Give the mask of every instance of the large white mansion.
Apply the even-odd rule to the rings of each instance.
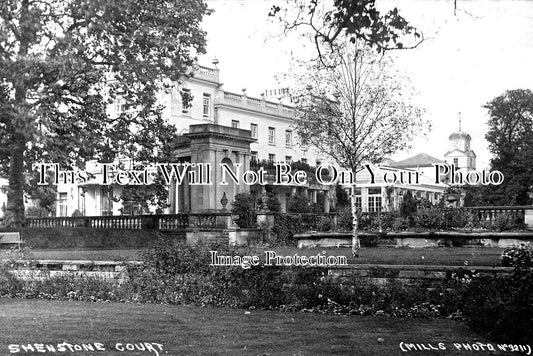
[[[176,127],[179,135],[176,139],[175,162],[210,163],[213,168],[214,185],[194,185],[186,181],[178,185],[174,183],[169,186],[169,206],[165,212],[170,214],[186,212],[216,212],[223,208],[221,198],[228,198],[228,209],[235,194],[242,192],[249,192],[258,197],[267,190],[275,193],[284,211],[288,198],[295,194],[305,194],[313,204],[320,200],[324,211],[328,212],[335,203],[334,194],[329,194],[332,187],[310,182],[305,185],[271,186],[249,186],[243,183],[237,184],[220,185],[219,163],[226,163],[232,167],[239,162],[242,169],[249,170],[251,161],[290,162],[298,161],[315,167],[328,159],[312,148],[300,146],[295,130],[294,113],[292,106],[280,102],[285,90],[268,90],[259,98],[249,97],[244,88],[241,93],[225,92],[219,79],[219,70],[215,59],[213,68],[199,66],[195,75],[169,93],[161,96],[160,101],[164,106],[164,118]],[[435,183],[427,172],[435,164],[443,161],[425,154],[420,154],[399,162],[387,161],[382,164],[381,170],[420,172],[420,182],[392,187],[381,179],[369,185],[369,178],[364,171],[357,175],[358,189],[357,204],[362,211],[380,211],[398,207],[405,192],[411,190],[413,195],[437,202],[442,198],[446,185]],[[82,185],[58,185],[56,216],[71,216],[76,210],[85,216],[120,215],[126,212],[123,202],[113,199],[121,195],[122,186],[95,184],[96,179]],[[471,137],[460,130],[450,136],[451,149],[444,155],[444,159],[459,168],[469,170],[475,168],[475,155],[470,146]],[[110,115],[118,115],[125,107],[124,102],[118,100],[108,108]],[[99,175],[102,169],[97,162],[87,162],[87,171]],[[187,92],[193,100],[187,106],[179,92]],[[6,205],[5,195],[0,193],[0,205]]]

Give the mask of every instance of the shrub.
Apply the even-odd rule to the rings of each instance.
[[[268,211],[273,212],[280,212],[281,210],[281,205],[276,195],[277,194],[275,194],[271,192],[267,192],[266,194],[267,196],[266,203]],[[263,203],[261,195],[257,201],[257,205],[258,207],[262,207]]]
[[[236,221],[237,225],[242,228],[247,228],[254,227],[256,223],[256,214],[254,208],[254,200],[252,196],[248,193],[240,193],[234,196],[234,200],[232,203],[232,209],[231,211],[233,215],[238,215],[239,217]]]
[[[350,198],[344,187],[338,184],[335,187],[336,205],[339,210],[341,210],[344,208],[349,208],[351,203]]]
[[[279,213],[275,215],[274,221],[274,225],[272,230],[277,236],[277,243],[285,245],[295,245],[294,234],[305,231],[304,226],[301,216]]]
[[[501,212],[497,214],[497,215],[492,224],[494,228],[498,231],[508,231],[524,229],[525,227],[523,214],[519,213],[511,212]]]
[[[347,207],[342,209],[338,212],[337,219],[338,229],[342,231],[351,231],[352,229],[352,224],[353,220],[350,207]]]
[[[313,209],[308,198],[306,196],[300,195],[295,195],[291,196],[287,203],[287,212],[292,213],[310,213],[314,210]]]
[[[530,244],[526,245],[523,244],[519,247],[514,247],[506,248],[503,252],[501,258],[502,264],[503,266],[520,267],[533,267],[533,249]]]
[[[444,224],[443,214],[440,209],[428,208],[424,208],[416,211],[414,215],[414,221],[416,227],[421,228],[437,230],[442,228]]]
[[[416,211],[417,207],[416,200],[413,198],[412,193],[408,190],[404,196],[399,209],[402,216],[402,217],[406,218],[410,218]]]
[[[490,339],[503,342],[526,343],[533,340],[533,270],[516,268],[511,277],[501,276],[475,277],[467,286],[462,296],[462,309],[464,314],[468,319],[469,324],[474,331],[485,333]]]
[[[401,216],[397,216],[394,220],[392,224],[392,230],[396,231],[400,231],[405,230],[409,228],[409,220],[406,218]]]

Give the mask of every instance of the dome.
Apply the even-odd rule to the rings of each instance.
[[[453,133],[449,136],[449,140],[455,140],[460,139],[471,140],[471,136],[467,133],[460,131],[458,131]]]

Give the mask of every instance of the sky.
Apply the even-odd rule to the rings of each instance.
[[[410,150],[396,154],[393,158],[399,160],[423,152],[442,159],[449,147],[448,136],[458,129],[460,116],[463,130],[472,136],[472,148],[476,153],[478,170],[488,167],[491,156],[485,136],[487,130],[488,112],[482,105],[511,89],[533,89],[533,0],[457,0],[457,11],[454,16],[453,0],[377,0],[378,9],[385,11],[396,6],[409,22],[423,32],[425,40],[415,49],[396,51],[392,54],[399,72],[409,80],[416,93],[416,103],[424,109],[426,117],[431,123],[431,131],[414,140]],[[314,54],[312,45],[294,35],[287,37],[281,35],[282,25],[267,16],[272,4],[282,4],[284,0],[207,0],[207,4],[215,12],[204,19],[203,27],[207,32],[207,54],[201,56],[199,62],[212,67],[211,60],[217,58],[224,89],[239,93],[245,87],[249,96],[257,96],[266,89],[275,89],[287,83],[279,82],[280,75],[291,70],[295,58],[304,58]]]

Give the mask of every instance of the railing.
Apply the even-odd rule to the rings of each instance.
[[[219,73],[218,69],[215,69],[207,67],[201,66],[199,65],[196,70],[195,77],[201,78],[217,82],[219,82]]]
[[[225,91],[223,91],[220,100],[220,104],[224,104],[250,110],[256,111],[260,111],[265,113],[270,114],[292,118],[294,112],[294,108],[280,103],[269,102],[264,99],[253,98],[248,96]]]
[[[119,229],[142,229],[142,222],[140,217],[134,216],[100,216],[98,217],[90,217],[83,220],[85,224],[84,227],[98,228]],[[76,218],[81,220],[83,218]]]
[[[515,214],[523,219],[525,215],[525,210],[533,208],[532,206],[480,206],[476,207],[466,207],[464,208],[478,214],[476,215],[480,221],[494,221],[497,217],[499,215],[503,213],[510,214],[508,213]]]
[[[238,94],[233,93],[224,91],[223,94],[225,99],[228,99],[238,101],[242,101],[242,96]]]
[[[204,228],[227,228],[231,223],[231,213],[195,213],[152,215],[126,216],[99,216],[77,217],[62,217],[26,218],[26,226],[32,228],[44,228],[63,227],[70,228],[83,227],[87,228],[124,229],[152,229],[174,231],[181,231],[191,227]]]

